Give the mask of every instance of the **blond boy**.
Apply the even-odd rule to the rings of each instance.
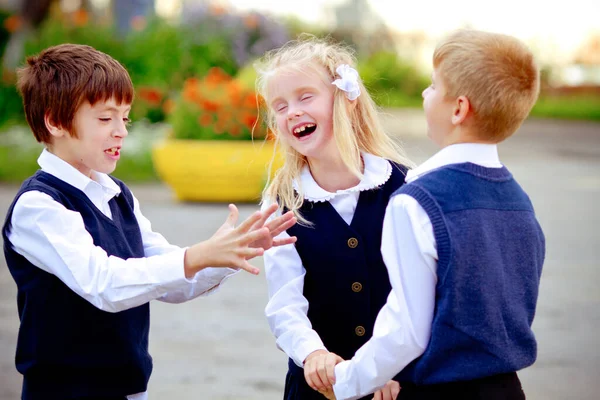
[[[429,138],[442,148],[437,154],[407,174],[407,183],[394,194],[387,208],[383,232],[382,251],[393,289],[375,324],[373,337],[347,362],[333,357],[324,365],[337,399],[355,399],[377,390],[400,371],[401,390],[398,399],[420,399],[504,400],[525,398],[516,372],[534,363],[536,356],[536,341],[531,328],[537,300],[539,283],[545,252],[545,240],[529,198],[498,158],[497,144],[514,134],[528,115],[539,94],[539,70],[528,48],[512,36],[463,29],[450,35],[439,44],[434,53],[432,83],[423,93]]]

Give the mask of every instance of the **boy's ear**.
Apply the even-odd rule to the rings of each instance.
[[[61,126],[57,125],[51,118],[49,113],[46,113],[44,119],[45,124],[46,128],[50,134],[54,137],[61,137],[65,135],[66,131],[63,130]]]
[[[463,123],[467,117],[471,108],[469,99],[465,96],[460,96],[456,98],[455,103],[454,110],[453,108],[452,123],[454,125],[459,125]]]

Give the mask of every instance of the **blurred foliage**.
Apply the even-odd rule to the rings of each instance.
[[[583,120],[600,121],[600,96],[584,95],[558,96],[548,95],[542,94],[531,112],[531,116],[538,117],[577,120]]]
[[[358,67],[362,80],[375,101],[381,106],[390,107],[419,106],[422,102],[421,93],[429,84],[429,79],[417,71],[413,66],[399,58],[395,53],[389,52],[379,52],[359,61]]]
[[[189,78],[185,83],[181,94],[173,105],[172,111],[167,118],[173,129],[172,136],[179,139],[218,140],[248,140],[265,138],[267,131],[265,126],[258,121],[258,115],[259,104],[256,92],[220,69],[216,67],[211,69],[203,79]]]

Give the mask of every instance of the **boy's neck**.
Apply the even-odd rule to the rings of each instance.
[[[334,193],[339,190],[347,189],[355,186],[360,183],[360,180],[343,162],[340,156],[336,158],[328,159],[309,159],[308,162],[311,174],[313,178],[320,187],[329,192]],[[361,158],[361,170],[364,170],[364,163]]]
[[[461,130],[456,130],[444,137],[442,143],[438,143],[441,149],[445,148],[451,145],[460,144],[472,143],[479,144],[497,144],[497,142],[487,139],[483,139],[476,133],[472,132],[468,130],[463,129]]]

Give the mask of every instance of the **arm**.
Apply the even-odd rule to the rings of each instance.
[[[277,347],[286,353],[301,368],[307,356],[311,353],[318,350],[326,350],[319,336],[313,329],[307,316],[308,302],[303,293],[304,279],[306,272],[295,246],[290,246],[273,247],[263,255],[269,295],[269,301],[265,309],[265,313],[271,330],[276,338]],[[276,238],[284,240],[290,236],[284,231]],[[263,208],[267,207],[269,202],[265,200]]]
[[[230,213],[226,221],[211,238],[187,248],[149,257],[124,259],[108,255],[102,248],[94,245],[92,236],[86,230],[80,214],[69,210],[44,193],[32,191],[20,196],[13,211],[9,239],[15,251],[23,256],[40,269],[55,275],[72,290],[98,308],[110,312],[117,312],[144,304],[173,290],[177,290],[189,284],[185,277],[193,278],[195,274],[209,266],[222,267],[234,266],[258,275],[258,269],[249,264],[248,260],[263,253],[263,248],[250,248],[249,244],[270,234],[268,228],[251,228],[262,217],[263,213],[256,212],[234,229],[238,214],[235,206],[229,205]]]
[[[187,284],[183,284],[180,288],[171,291],[156,299],[164,302],[173,303],[181,303],[195,298],[202,295],[206,295],[212,293],[216,290],[231,276],[240,271],[230,268],[207,268],[195,274],[191,279],[186,279]],[[153,231],[150,221],[142,214],[138,200],[132,194],[134,202],[134,213],[140,228],[144,249],[145,257],[151,257],[181,251],[180,247],[171,244],[159,233]]]
[[[389,275],[392,288],[385,305],[380,311],[376,320],[372,338],[358,350],[352,360],[342,362],[335,367],[335,380],[334,391],[337,399],[356,399],[373,392],[383,386],[408,364],[423,353],[429,341],[435,303],[435,290],[437,281],[436,270],[437,254],[433,232],[428,216],[415,200],[405,194],[393,198],[386,211],[382,236],[382,253]]]
[[[69,210],[46,194],[30,190],[19,197],[13,211],[9,239],[15,251],[23,256],[35,266],[56,276],[72,290],[99,309],[111,312],[116,312],[138,306],[163,295],[170,290],[176,290],[188,284],[185,278],[183,265],[185,250],[173,247],[171,251],[145,258],[131,258],[126,260],[108,255],[102,248],[94,245],[92,237],[86,229],[80,214]]]
[[[274,248],[265,253],[264,258],[266,274],[269,292],[269,301],[266,307],[265,312],[271,330],[275,336],[277,347],[286,353],[301,368],[307,356],[317,350],[326,350],[319,336],[313,329],[307,316],[308,302],[303,293],[304,278],[306,273],[299,256],[294,246]],[[286,233],[280,234],[285,238]]]

